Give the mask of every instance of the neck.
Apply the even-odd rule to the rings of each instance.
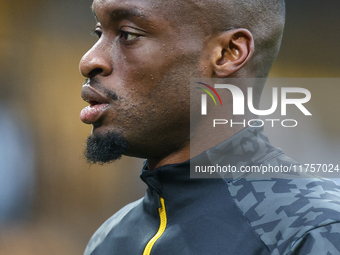
[[[214,147],[226,140],[230,138],[245,128],[243,125],[239,124],[233,125],[231,128],[231,118],[229,118],[227,124],[223,125],[216,125],[212,133],[212,122],[213,120],[201,122],[196,126],[195,131],[191,131],[190,139],[190,143],[188,143],[180,149],[169,154],[164,157],[160,158],[148,158],[148,166],[150,170],[166,165],[173,164],[181,163],[186,161],[201,154],[201,153]],[[245,118],[247,126],[247,120],[257,118],[253,115],[247,115],[240,117],[232,119],[233,123],[241,123]]]
[[[154,169],[165,165],[181,163],[186,161],[190,159],[190,144],[185,145],[183,148],[168,155],[162,158],[149,158],[147,159],[148,163],[148,166],[149,170],[154,170]]]

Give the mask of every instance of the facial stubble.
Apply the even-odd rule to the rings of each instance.
[[[110,131],[105,134],[101,134],[91,135],[87,138],[86,143],[86,147],[84,152],[84,156],[85,156],[89,164],[94,164],[96,163],[101,164],[110,163],[117,160],[121,158],[125,151],[127,151],[129,147],[128,143],[124,137],[124,136],[116,132]]]

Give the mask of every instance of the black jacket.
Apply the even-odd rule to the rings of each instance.
[[[124,207],[103,224],[92,237],[84,255],[106,255],[110,254],[129,255],[218,255],[222,254],[239,255],[284,254],[340,254],[340,187],[330,180],[314,178],[297,178],[296,173],[280,175],[280,178],[256,175],[245,172],[234,173],[232,178],[224,173],[224,178],[190,178],[190,165],[201,165],[209,163],[213,166],[231,164],[238,167],[245,166],[282,166],[292,169],[296,163],[283,154],[281,150],[270,145],[261,128],[249,127],[218,146],[189,161],[180,164],[166,165],[149,172],[145,164],[140,178],[148,185],[147,194],[141,199]]]

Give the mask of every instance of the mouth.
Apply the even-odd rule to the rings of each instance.
[[[84,108],[80,113],[80,120],[86,124],[93,124],[97,122],[101,118],[108,107],[109,105],[109,100],[102,95],[92,87],[88,85],[84,85],[82,89],[81,95],[84,101],[85,101],[90,104],[90,105]]]

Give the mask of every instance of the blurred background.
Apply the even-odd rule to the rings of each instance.
[[[82,124],[79,118],[79,112],[86,104],[80,97],[81,86],[84,81],[78,70],[78,61],[97,39],[90,35],[95,23],[90,8],[92,0],[16,0],[8,1],[0,0],[0,181],[0,253],[13,255],[68,254],[82,254],[89,239],[95,230],[110,216],[124,205],[137,199],[144,195],[146,187],[139,178],[142,160],[125,158],[112,165],[106,166],[88,166],[82,156],[83,144],[91,130],[90,126]],[[339,31],[340,17],[338,13],[340,2],[336,0],[287,0],[287,22],[281,52],[271,72],[270,77],[339,77],[340,63]],[[275,144],[285,149],[288,155],[298,159],[307,160],[312,155],[339,157],[340,129],[338,103],[340,88],[333,92],[334,97],[329,99],[323,98],[328,86],[320,87],[318,97],[322,99],[313,101],[319,109],[334,109],[333,112],[325,111],[322,115],[322,125],[316,125],[313,132],[300,135],[304,142],[288,142],[277,136],[273,138]],[[316,152],[309,152],[310,149],[317,149],[319,143],[314,132],[321,135],[326,144]]]

